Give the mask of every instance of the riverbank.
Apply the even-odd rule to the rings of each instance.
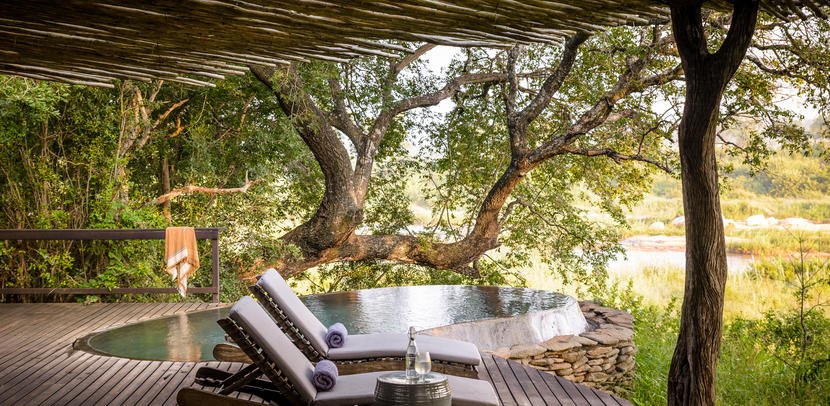
[[[789,233],[761,230],[747,231],[726,236],[726,246],[727,254],[734,256],[744,256],[750,259],[760,257],[786,257],[795,255],[802,250],[812,257],[830,257],[830,232],[803,233],[798,235],[793,235]],[[628,251],[685,251],[685,235],[644,234],[630,235],[619,242]]]

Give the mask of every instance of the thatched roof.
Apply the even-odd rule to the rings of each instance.
[[[651,18],[667,18],[668,12],[662,2],[650,0],[613,1],[609,0],[406,0],[384,1],[358,0],[51,0],[0,0],[0,73],[15,74],[40,79],[107,86],[113,78],[145,80],[157,78],[195,84],[205,84],[204,80],[244,72],[249,64],[283,64],[289,61],[317,58],[337,61],[368,54],[386,54],[397,47],[384,40],[401,40],[465,46],[483,45],[498,46],[513,42],[554,42],[576,31],[593,31],[628,22],[643,22]],[[821,13],[819,6],[830,6],[830,0],[763,0],[763,9],[780,16]]]

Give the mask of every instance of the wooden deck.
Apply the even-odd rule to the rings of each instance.
[[[138,320],[208,308],[214,305],[194,303],[123,303],[117,304],[0,304],[0,405],[174,405],[178,388],[193,385],[195,370],[205,365],[234,371],[243,364],[211,362],[206,363],[142,361],[95,355],[71,348],[74,340],[94,331]],[[486,354],[479,378],[491,381],[504,405],[627,406],[630,402],[510,361]]]

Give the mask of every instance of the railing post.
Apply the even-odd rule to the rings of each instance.
[[[220,264],[219,257],[218,234],[217,232],[217,236],[211,240],[212,250],[212,285],[215,290],[213,294],[213,303],[220,303],[220,285],[219,274],[220,270],[219,268]]]

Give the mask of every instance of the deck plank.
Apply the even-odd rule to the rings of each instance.
[[[73,349],[72,344],[78,338],[96,331],[151,318],[213,308],[213,304],[175,302],[171,303],[124,303],[84,305],[78,304],[0,304],[0,317],[3,321],[0,333],[0,404],[31,405],[38,404],[61,405],[175,405],[177,391],[184,386],[214,391],[219,389],[203,387],[194,382],[196,370],[205,365],[233,372],[238,371],[243,364],[220,362],[180,362],[135,360],[97,355]],[[492,383],[503,405],[607,406],[631,406],[630,402],[490,354],[482,354],[483,363],[480,368],[479,377]],[[262,402],[258,397],[243,393],[234,393],[236,398]]]
[[[55,341],[50,343],[36,342],[30,345],[24,345],[20,347],[21,359],[14,367],[6,369],[9,378],[0,387],[0,404],[8,402],[15,398],[23,395],[40,384],[47,381],[56,373],[66,368],[76,368],[84,365],[77,362],[79,357],[86,359],[91,354],[75,352],[71,347],[71,338],[67,341],[67,336],[95,325],[96,318],[86,318],[83,323],[76,324],[77,328],[68,332],[66,326],[63,327],[64,334],[55,336]],[[111,312],[106,312],[98,314],[105,320],[110,320],[130,310],[126,307],[113,307]],[[30,331],[33,335],[37,334],[37,329],[31,327]],[[6,391],[12,387],[16,389],[13,391]]]
[[[547,402],[542,397],[538,390],[530,379],[525,367],[516,362],[508,360],[508,364],[519,382],[523,391],[533,406],[547,406]]]
[[[490,381],[497,393],[501,402],[505,405],[516,405],[517,403],[510,391],[501,372],[496,364],[492,355],[486,354],[482,354],[483,363],[483,367],[487,372],[490,378]]]
[[[533,368],[526,368],[525,371],[542,397],[550,406],[571,406],[573,404],[563,403],[569,399],[561,399],[556,395],[553,392],[545,382],[541,374],[546,373]]]
[[[519,406],[532,405],[527,395],[522,388],[517,378],[508,364],[508,360],[498,357],[493,358],[507,385],[514,399]]]
[[[71,346],[63,351],[57,348],[58,355],[48,362],[46,368],[38,368],[34,365],[18,377],[19,382],[25,382],[13,396],[1,401],[0,403],[6,402],[13,404],[21,399],[34,388],[38,388],[36,396],[33,403],[37,403],[45,397],[60,389],[65,383],[65,378],[70,379],[78,374],[82,374],[95,365],[100,357],[96,357],[89,353],[72,350]],[[123,311],[112,311],[103,321],[117,324],[134,316],[142,307],[132,303],[130,307],[124,306]],[[71,336],[64,335],[59,338],[74,341]]]

